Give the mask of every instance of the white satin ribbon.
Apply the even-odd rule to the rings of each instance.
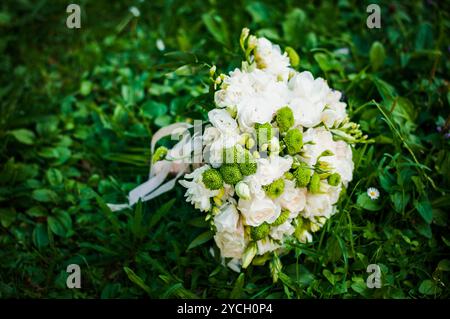
[[[158,169],[156,170],[154,165],[151,164],[149,178],[146,182],[138,186],[129,192],[128,197],[128,204],[107,204],[112,211],[117,211],[131,207],[140,200],[144,202],[152,199],[172,189],[176,184],[177,179],[182,176],[188,167],[188,163],[182,159],[191,154],[193,148],[187,148],[193,139],[187,135],[182,138],[169,152],[166,158],[170,157],[171,160],[164,160],[157,162]],[[193,126],[188,123],[176,123],[158,130],[153,136],[151,142],[151,154],[154,154],[155,146],[159,140],[167,136],[176,134],[177,133],[181,134]],[[170,173],[177,173],[175,177],[166,183],[162,184]],[[174,156],[178,152],[180,153],[180,157]]]

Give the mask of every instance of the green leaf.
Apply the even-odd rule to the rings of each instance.
[[[446,272],[450,271],[450,260],[448,259],[444,259],[440,261],[437,267],[438,270],[442,271],[446,271]]]
[[[435,295],[440,293],[441,289],[442,288],[438,287],[436,282],[428,279],[423,281],[422,282],[419,287],[419,291],[421,294],[428,295]]]
[[[54,215],[53,216],[49,216],[47,220],[50,230],[55,234],[62,237],[67,237],[71,234],[72,226],[72,220],[70,214],[66,211],[60,210],[56,210]]]
[[[9,135],[10,134],[18,141],[22,143],[27,145],[31,145],[33,144],[35,139],[35,133],[27,129],[16,129],[18,130],[9,131]]]
[[[371,211],[377,211],[381,209],[382,207],[379,202],[379,198],[378,200],[373,200],[368,196],[366,192],[362,192],[364,193],[359,194],[357,200],[357,205],[362,208]]]
[[[45,247],[49,244],[48,231],[46,225],[42,224],[43,223],[38,223],[33,231],[32,237],[34,245],[39,249]]]
[[[84,96],[86,96],[90,94],[93,86],[92,82],[88,81],[82,81],[81,85],[80,86],[80,93]]]
[[[385,50],[383,44],[377,41],[375,41],[372,45],[369,53],[370,61],[372,67],[375,71],[379,69],[384,63],[386,56]]]
[[[60,170],[59,170],[55,168],[51,168],[47,170],[46,175],[48,181],[50,185],[55,186],[61,185],[63,181],[63,176]]]
[[[2,226],[6,228],[10,226],[14,221],[16,218],[16,212],[14,208],[0,208],[0,221]]]
[[[421,23],[416,34],[415,45],[415,49],[417,50],[432,49],[433,47],[433,31],[432,26],[428,23]]]
[[[58,198],[58,196],[54,191],[47,189],[37,189],[32,192],[32,198],[40,202],[56,202]]]
[[[188,250],[189,250],[209,241],[213,236],[213,232],[211,231],[206,231],[196,237],[189,245],[187,249]]]
[[[245,281],[245,273],[241,273],[236,280],[233,288],[230,294],[230,299],[236,299],[243,298],[243,289]]]
[[[127,267],[123,267],[124,270],[130,280],[141,288],[150,295],[151,291],[151,290],[149,286],[145,284],[144,280],[137,275],[134,271]]]
[[[167,113],[168,109],[166,105],[165,104],[154,101],[149,101],[144,104],[143,104],[141,109],[142,111],[143,116],[144,116],[151,119],[151,118],[155,118],[159,116],[161,116]]]
[[[433,217],[433,213],[431,203],[426,199],[423,199],[419,200],[415,200],[414,202],[414,206],[420,214],[426,223],[430,224],[432,221]]]
[[[152,216],[150,220],[149,227],[150,228],[154,227],[160,220],[162,217],[168,213],[176,201],[176,198],[173,198],[173,199],[164,204],[160,206],[157,210]],[[204,218],[201,219],[204,220]]]
[[[299,8],[295,8],[289,12],[284,21],[282,25],[284,36],[287,42],[292,45],[296,46],[304,42],[306,36],[307,20],[307,16],[305,12]]]
[[[221,17],[213,12],[209,12],[202,15],[202,19],[208,31],[212,34],[216,41],[226,45],[228,44],[228,33],[226,24]]]
[[[336,278],[335,275],[331,273],[328,269],[324,269],[323,272],[322,272],[325,277],[330,283],[334,286],[336,282]]]

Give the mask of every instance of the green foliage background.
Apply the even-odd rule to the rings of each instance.
[[[67,1],[2,1],[0,8],[0,297],[65,298],[205,297],[274,298],[449,298],[449,249],[450,173],[449,130],[449,1],[387,1],[380,3],[382,29],[367,29],[366,24],[368,2],[347,0],[335,1],[180,1],[78,1],[82,9],[82,28],[69,30],[65,25]],[[220,72],[227,72],[238,65],[241,58],[238,42],[241,29],[245,26],[285,47],[292,46],[300,56],[299,70],[308,70],[327,79],[331,86],[344,92],[350,115],[375,142],[358,147],[354,154],[355,176],[335,215],[308,245],[293,245],[291,254],[282,258],[283,273],[277,283],[273,284],[268,267],[251,267],[240,276],[220,264],[220,258],[211,256],[209,248],[214,246],[203,215],[185,203],[181,187],[135,209],[112,214],[105,206],[105,202],[123,202],[128,191],[146,179],[150,157],[149,142],[153,131],[172,122],[204,118],[211,105],[208,77],[209,65],[216,64]],[[66,289],[67,264],[78,263],[82,270],[82,289]],[[366,289],[367,264],[380,264],[383,284],[382,289]],[[367,200],[366,187],[377,187],[382,195],[376,203]],[[142,14],[134,18],[128,9],[135,5]],[[159,51],[155,43],[160,38],[166,49]]]

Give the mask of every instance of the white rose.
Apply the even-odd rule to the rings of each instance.
[[[240,259],[244,251],[246,244],[244,233],[244,228],[241,223],[234,231],[223,231],[219,232],[219,231],[215,234],[214,239],[221,252],[221,256],[227,258],[236,258]]]
[[[264,197],[266,198],[259,199],[255,198],[251,200],[246,200],[240,199],[238,203],[238,208],[244,217],[245,219],[245,224],[251,226],[255,227],[260,225],[265,222],[269,223],[273,223],[279,216],[281,212],[281,207],[273,202],[270,198]]]
[[[290,180],[285,180],[285,186],[284,191],[277,200],[281,207],[290,211],[290,218],[294,218],[297,217],[298,213],[304,209],[306,201],[306,197],[307,189],[305,188],[299,188],[295,187],[295,182]]]
[[[218,232],[227,231],[236,231],[238,225],[239,219],[239,214],[236,208],[233,204],[226,204],[220,208],[220,213],[215,216],[214,219],[214,223],[216,227]]]
[[[304,211],[302,212],[302,216],[306,218],[313,218],[317,216],[323,216],[329,218],[333,214],[335,209],[332,205],[330,196],[327,194],[314,194],[308,193],[306,197],[306,203]]]

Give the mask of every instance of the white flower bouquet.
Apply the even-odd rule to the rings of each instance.
[[[298,62],[298,55],[290,48],[285,52],[265,38],[257,38],[244,29],[239,40],[246,57],[240,69],[236,69],[228,75],[221,74],[217,76],[215,66],[210,70],[215,90],[214,98],[215,106],[208,114],[210,125],[201,136],[197,134],[187,139],[193,143],[180,142],[171,150],[161,147],[154,152],[152,169],[160,180],[164,179],[170,171],[178,172],[177,178],[192,165],[181,160],[195,148],[200,149],[200,159],[194,169],[179,182],[186,188],[186,199],[204,214],[215,234],[214,239],[226,264],[237,272],[251,264],[261,265],[270,259],[273,270],[281,266],[278,256],[286,251],[287,240],[296,240],[303,243],[312,241],[314,232],[318,231],[336,211],[336,205],[342,192],[351,180],[354,167],[351,145],[364,139],[358,125],[349,121],[346,111],[346,104],[341,101],[341,93],[330,88],[323,78],[314,78],[310,72],[298,72],[290,66]],[[148,199],[155,196],[135,196],[149,192],[138,187],[133,197]]]

